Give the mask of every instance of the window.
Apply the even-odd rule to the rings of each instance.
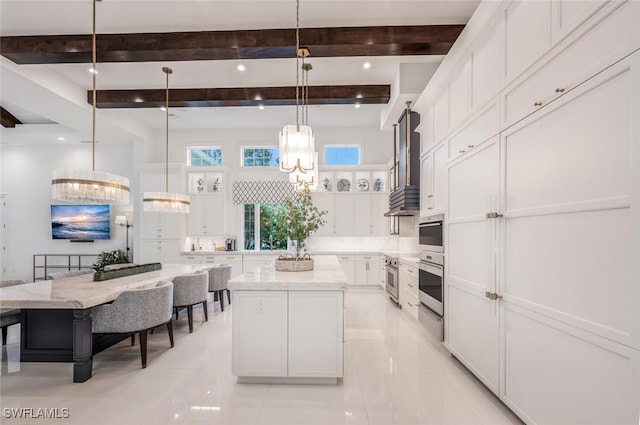
[[[265,166],[276,167],[279,163],[279,152],[277,147],[244,147],[242,150],[242,166]]]
[[[287,239],[282,240],[275,237],[275,222],[279,204],[244,204],[244,249],[249,250],[258,250],[287,249]],[[256,248],[256,240],[260,242]]]
[[[220,166],[222,165],[222,149],[219,147],[189,147],[187,157],[187,165],[197,167]]]
[[[325,146],[325,165],[358,165],[360,162],[360,147],[356,145],[342,146]]]

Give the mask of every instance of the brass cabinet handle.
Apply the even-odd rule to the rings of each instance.
[[[474,148],[475,145],[468,145],[468,148]]]
[[[535,102],[533,106],[535,107],[539,107],[543,105],[543,103],[539,101]]]
[[[427,198],[433,198],[433,195],[428,195]]]
[[[566,90],[563,88],[556,88],[555,91],[557,93],[562,93]]]
[[[496,218],[502,218],[503,216],[504,215],[496,212],[490,212],[485,214],[485,218],[489,219]]]
[[[485,297],[490,299],[492,300],[496,300],[504,298],[500,295],[496,293],[492,293],[487,291],[486,293],[485,291]]]
[[[467,151],[463,150],[460,150],[459,153],[461,154],[463,154]]]

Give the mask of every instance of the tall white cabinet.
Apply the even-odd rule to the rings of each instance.
[[[476,14],[484,21],[468,23],[477,32],[465,38],[465,47],[451,49],[448,65],[440,68],[415,106],[431,113],[440,105],[440,116],[434,116],[434,142],[423,155],[423,182],[428,182],[428,194],[434,195],[436,149],[448,148],[445,253],[445,346],[527,424],[638,424],[640,412],[640,179],[640,72],[640,3],[631,1],[582,1],[544,0],[536,2],[520,1],[484,2]]]

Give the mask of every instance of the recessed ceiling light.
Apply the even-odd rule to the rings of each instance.
[[[256,94],[254,98],[254,100],[258,100],[256,101],[262,100],[262,98],[260,94]]]
[[[263,109],[265,108],[263,104],[261,104],[257,107],[261,110],[265,110]]]
[[[162,111],[166,111],[166,107],[165,106],[161,106],[159,109]]]
[[[97,74],[98,73],[97,69],[91,68],[90,68],[87,70],[91,73]]]
[[[143,99],[139,97],[136,97],[134,100],[134,102],[139,103],[143,102]]]
[[[360,99],[364,97],[363,96],[360,92],[359,94],[357,94],[356,98]]]
[[[361,104],[358,102],[354,104],[355,108],[360,108]]]
[[[65,138],[61,136],[57,138],[57,140],[62,141],[66,140],[65,139]]]
[[[370,62],[366,62],[363,64],[363,68],[366,69],[367,69],[371,68],[371,64]]]
[[[240,63],[237,67],[238,71],[242,72],[246,70],[245,66],[241,64]]]

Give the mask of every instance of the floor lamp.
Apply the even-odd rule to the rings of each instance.
[[[122,226],[125,226],[126,230],[126,255],[129,262],[133,261],[132,260],[129,256],[129,239],[128,232],[129,228],[133,226],[133,225],[128,223],[127,217],[123,215],[118,215],[115,220],[115,224]]]

